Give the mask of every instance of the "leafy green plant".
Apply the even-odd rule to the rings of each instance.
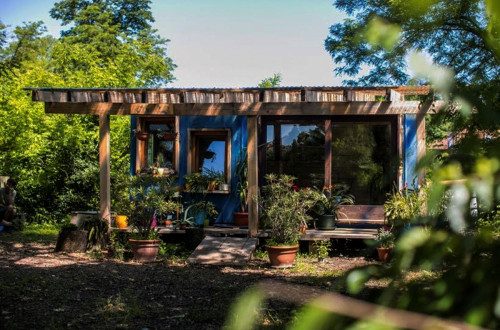
[[[379,229],[377,234],[375,238],[376,246],[380,248],[390,248],[394,247],[395,241],[395,234],[390,230],[392,229],[383,227]]]
[[[394,189],[393,194],[388,194],[388,198],[384,204],[385,212],[385,217],[390,225],[399,227],[408,224],[416,217],[424,214],[424,207],[426,200],[426,195],[424,191],[420,189],[413,190],[405,186],[400,190]]]
[[[328,238],[328,240],[319,240],[314,242],[314,248],[316,252],[318,259],[324,259],[328,257],[329,256],[329,252],[331,249],[331,242]]]
[[[156,228],[152,227],[153,221],[156,216],[164,215],[175,212],[179,206],[174,197],[176,189],[171,185],[175,178],[170,177],[136,176],[132,179],[131,198],[131,212],[130,219],[136,235],[142,239],[153,239],[157,237],[156,232]]]
[[[130,250],[129,240],[130,236],[130,233],[122,231],[112,231],[110,235],[110,246],[114,257],[120,260],[124,260],[125,258],[125,253]]]
[[[354,196],[347,193],[348,189],[347,186],[340,184],[335,184],[328,187],[324,186],[322,193],[322,197],[314,206],[313,210],[316,214],[321,215],[334,215],[337,220],[338,214],[341,205],[350,205],[354,204]]]
[[[209,182],[208,178],[201,173],[197,172],[198,173],[193,173],[184,175],[184,179],[186,188],[187,191],[192,192],[201,192],[199,193],[206,191]]]
[[[270,239],[267,245],[297,245],[299,236],[299,228],[302,223],[306,223],[311,218],[307,213],[322,197],[317,191],[308,188],[298,189],[293,183],[294,177],[287,175],[278,176],[274,174],[266,174],[267,185],[262,188],[263,194],[261,197],[255,197],[262,208],[264,217],[263,218],[265,226],[271,230]]]
[[[225,174],[221,171],[211,169],[207,168],[204,168],[203,171],[204,175],[209,183],[216,184],[224,184],[226,183],[226,179]]]
[[[235,172],[238,178],[237,188],[236,190],[238,194],[241,208],[241,212],[247,212],[248,202],[248,165],[247,152],[245,152],[238,161],[235,168]]]
[[[108,222],[104,219],[100,219],[96,217],[92,217],[85,220],[82,225],[82,229],[88,231],[87,240],[88,238],[87,245],[87,249],[95,248],[100,249],[106,244],[106,240],[108,228]]]

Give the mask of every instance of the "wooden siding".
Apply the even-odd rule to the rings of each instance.
[[[306,87],[219,89],[99,89],[26,88],[32,92],[33,101],[82,103],[95,102],[124,103],[147,103],[151,104],[162,103],[244,103],[265,102],[333,102],[356,101],[374,101],[377,96],[383,96],[386,100],[397,101],[403,101],[405,95],[424,95],[433,94],[429,86],[396,86],[391,87]]]

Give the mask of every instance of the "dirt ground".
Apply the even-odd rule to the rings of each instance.
[[[171,329],[220,329],[224,324],[230,307],[238,295],[260,281],[268,279],[309,285],[312,292],[337,291],[335,281],[350,268],[374,262],[358,256],[328,258],[325,263],[319,263],[314,259],[299,259],[296,267],[286,270],[275,270],[270,268],[267,260],[256,258],[244,267],[214,266],[207,267],[189,265],[181,261],[164,260],[148,264],[141,264],[130,261],[124,262],[104,257],[96,258],[86,254],[54,253],[55,242],[22,242],[6,239],[1,234],[0,239],[0,304],[1,310],[0,329],[63,329],[74,328],[97,329]],[[283,328],[288,320],[281,317],[284,308],[293,310],[294,306],[274,305],[269,302],[261,328]]]

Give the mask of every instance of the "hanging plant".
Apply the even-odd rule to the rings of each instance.
[[[137,139],[143,141],[147,140],[149,137],[149,133],[144,131],[136,130],[134,130],[134,134]]]

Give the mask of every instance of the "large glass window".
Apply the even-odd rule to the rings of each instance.
[[[346,123],[334,123],[332,127],[332,184],[343,184],[349,186],[349,192],[355,196],[355,203],[364,205],[383,204],[387,194],[390,190],[395,179],[395,169],[394,158],[392,157],[391,128],[390,124]]]
[[[386,198],[386,194],[390,192],[397,177],[397,151],[396,146],[397,140],[395,129],[396,121],[394,116],[331,116],[316,120],[294,117],[269,117],[263,119],[262,134],[265,134],[265,142],[261,145],[265,161],[263,173],[289,174],[299,178],[296,182],[301,187],[314,186],[320,188],[325,184],[342,184],[347,186],[350,193],[355,196],[355,203],[361,205],[382,205]],[[331,122],[331,136],[325,134],[325,126],[327,120]],[[331,143],[331,148],[325,148],[326,142]],[[331,160],[331,165],[327,165],[327,160]]]
[[[267,138],[266,149],[266,164],[268,173],[287,174],[297,177],[296,183],[302,187],[309,187],[313,186],[322,187],[324,179],[325,139],[323,122],[319,123],[307,122],[277,122],[275,123],[269,123],[266,127]]]

